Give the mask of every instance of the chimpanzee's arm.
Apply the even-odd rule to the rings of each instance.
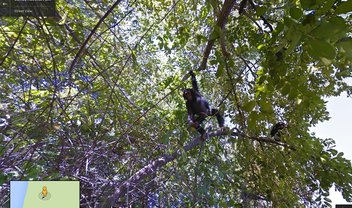
[[[194,73],[192,72],[194,71],[189,71],[190,76],[191,74],[192,85],[193,89],[198,92],[199,92],[199,88],[198,87],[196,78]]]

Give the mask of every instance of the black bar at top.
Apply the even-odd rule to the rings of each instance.
[[[16,17],[21,16],[55,16],[56,13],[55,8],[55,0],[0,0],[0,16],[14,16]]]

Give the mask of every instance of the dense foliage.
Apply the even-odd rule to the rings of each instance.
[[[57,0],[57,16],[44,18],[26,17],[2,17],[0,24],[0,207],[9,205],[9,180],[81,180],[81,207],[122,206],[150,206],[171,207],[209,206],[222,207],[256,207],[261,206],[278,207],[329,206],[328,190],[334,185],[347,201],[352,201],[352,163],[334,149],[334,140],[315,137],[308,129],[329,118],[324,99],[331,96],[338,96],[343,92],[352,93],[352,88],[346,83],[352,75],[352,2],[341,0],[283,0],[263,1],[176,0],[118,1],[69,1]],[[200,81],[201,91],[213,106],[218,106],[225,115],[227,131],[218,133],[215,119],[209,118],[205,124],[212,133],[206,143],[200,143],[197,132],[187,126],[187,115],[181,91],[183,87],[191,87],[186,75],[189,70],[195,70]],[[268,137],[271,126],[281,120],[289,125],[281,132],[281,142]]]

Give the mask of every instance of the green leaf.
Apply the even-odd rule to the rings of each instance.
[[[290,93],[291,89],[291,85],[287,83],[288,84],[283,85],[283,87],[281,91],[283,94],[284,95],[288,95]]]
[[[271,113],[273,111],[272,106],[272,104],[267,101],[261,100],[259,103],[261,111],[267,113]]]
[[[316,4],[316,1],[314,0],[300,0],[301,5],[304,10],[305,8],[305,10],[310,8]]]
[[[330,10],[333,6],[335,4],[336,0],[326,0],[323,6],[319,11],[319,14],[324,14]]]
[[[59,22],[58,24],[60,25],[64,25],[66,23],[67,17],[68,12],[66,11],[62,17],[62,18]]]
[[[161,140],[162,143],[165,144],[165,145],[169,143],[170,134],[169,133],[165,135],[164,135]]]
[[[346,38],[341,40],[337,43],[337,46],[341,48],[344,51],[342,52],[348,53],[352,53],[352,39],[350,38]]]
[[[224,68],[223,64],[220,64],[218,67],[217,71],[216,72],[216,77],[218,78],[222,76],[224,72]]]
[[[339,4],[335,11],[335,14],[344,14],[352,11],[352,1],[350,0],[349,1],[341,2],[343,3]]]
[[[251,112],[255,106],[256,105],[256,101],[250,101],[242,105],[243,110],[245,110],[247,112]]]
[[[203,43],[201,42],[206,42],[207,38],[206,40],[206,37],[200,34],[197,34],[196,37],[198,45],[199,44]]]
[[[318,39],[329,39],[335,37],[337,34],[342,33],[347,33],[343,31],[347,31],[347,27],[344,19],[339,17],[333,17],[335,18],[331,18],[328,22],[324,22],[315,29],[312,31],[312,35],[313,35]]]
[[[324,197],[324,200],[330,203],[332,202],[331,199],[326,197],[325,199]]]
[[[313,39],[311,41],[307,43],[308,45],[308,51],[313,57],[326,58],[331,60],[335,58],[336,52],[335,48],[329,43],[325,41],[321,40]]]
[[[7,182],[7,176],[5,174],[1,173],[0,174],[0,184],[3,184]]]
[[[158,45],[160,50],[163,49],[163,42],[159,42]]]
[[[218,60],[214,59],[212,60],[210,60],[210,64],[212,65],[216,65],[218,62]]]
[[[344,155],[344,153],[343,152],[339,152],[336,157],[343,157]]]
[[[303,15],[303,11],[302,13],[301,9],[294,7],[290,9],[290,13],[291,17],[297,20],[301,18]]]
[[[248,124],[249,129],[250,128],[254,128],[256,125],[257,120],[258,116],[258,112],[254,111],[253,111],[249,114],[248,118],[248,122],[247,120]]]
[[[133,64],[137,64],[137,57],[136,52],[137,51],[133,50],[132,49],[131,54],[133,62]]]
[[[220,37],[221,32],[222,32],[220,27],[216,26],[215,27],[211,34],[210,35],[210,39],[213,40],[214,40]]]
[[[259,16],[264,15],[267,9],[267,8],[262,6],[258,6],[257,8],[256,6],[256,14]]]

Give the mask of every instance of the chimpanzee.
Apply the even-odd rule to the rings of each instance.
[[[288,126],[283,122],[279,122],[275,124],[272,128],[270,134],[272,138],[273,136],[276,141],[280,141],[280,130],[284,129],[284,128]]]
[[[197,131],[201,134],[201,138],[203,141],[206,140],[207,136],[206,132],[203,127],[199,125],[204,121],[207,116],[216,116],[219,126],[222,127],[224,126],[224,119],[220,113],[217,109],[210,109],[208,101],[199,93],[199,91],[195,75],[192,70],[188,73],[191,75],[192,85],[192,89],[184,89],[183,92],[183,96],[186,101],[186,105],[188,113],[188,124],[193,127],[197,129]]]

